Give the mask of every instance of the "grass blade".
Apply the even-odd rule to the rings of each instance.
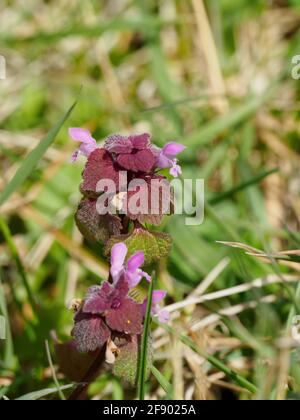
[[[144,324],[144,329],[142,338],[139,364],[138,375],[138,396],[139,400],[144,400],[145,396],[145,386],[147,366],[148,340],[150,329],[151,316],[152,298],[153,291],[154,289],[155,277],[156,276],[152,275],[152,280],[149,287],[148,299],[146,312]]]
[[[172,385],[168,382],[164,376],[160,373],[158,369],[154,368],[156,367],[152,365],[151,370],[152,373],[155,377],[159,383],[166,393],[167,395],[167,399],[168,399],[172,400],[174,394]]]
[[[22,164],[11,181],[7,185],[2,192],[0,196],[0,206],[2,206],[5,202],[25,181],[35,168],[37,164],[54,141],[61,128],[72,112],[77,103],[77,100],[67,112],[59,121],[48,133],[42,140],[34,150],[27,156]]]
[[[48,388],[37,391],[23,395],[15,400],[37,400],[39,399],[58,392],[57,388],[56,387],[54,388]],[[72,384],[68,384],[70,385],[65,385],[60,387],[61,390],[67,390],[72,388],[75,386]]]
[[[267,177],[273,174],[278,172],[279,170],[278,168],[274,168],[272,169],[264,172],[244,182],[229,190],[222,193],[217,194],[217,195],[209,200],[209,204],[211,205],[215,205],[229,198],[230,198],[237,193],[244,190],[245,189],[257,184]]]
[[[152,29],[158,29],[167,24],[171,24],[180,23],[180,21],[172,20],[163,20],[157,17],[146,17],[144,15],[142,19],[114,19],[110,21],[96,23],[98,25],[84,26],[76,25],[60,29],[52,32],[40,31],[28,36],[18,36],[2,34],[0,38],[2,42],[8,45],[36,43],[44,44],[45,43],[48,45],[70,37],[77,37],[79,36],[89,38],[98,38],[108,31],[123,31],[127,30],[147,32]]]
[[[15,365],[14,347],[13,344],[12,336],[9,319],[9,316],[6,303],[4,290],[3,288],[1,276],[2,274],[0,270],[0,315],[3,315],[6,321],[6,323],[5,327],[6,333],[4,345],[4,356],[3,360],[5,369],[9,369],[10,370],[14,369]]]
[[[66,400],[66,399],[61,389],[61,387],[58,381],[55,370],[52,360],[48,340],[46,340],[45,343],[45,345],[47,357],[50,367],[52,374],[53,379],[55,384],[57,388],[57,391],[59,395],[61,400]]]
[[[227,114],[221,116],[209,123],[202,129],[197,131],[186,138],[185,145],[192,147],[196,147],[205,145],[211,142],[225,131],[232,128],[241,123],[255,114],[258,109],[271,97],[274,92],[274,86],[271,86],[262,96],[258,97],[252,98],[247,102],[235,108]]]
[[[18,251],[15,244],[8,225],[0,216],[0,230],[2,233],[14,260],[23,283],[23,285],[26,291],[31,308],[35,315],[36,309],[36,305],[35,301],[27,276],[25,269],[19,256]]]

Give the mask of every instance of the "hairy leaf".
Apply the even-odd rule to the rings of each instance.
[[[135,335],[131,336],[121,336],[114,338],[114,342],[119,349],[119,353],[113,366],[113,373],[120,378],[133,386],[137,383],[138,365],[140,353],[140,349],[141,341],[140,335]],[[147,378],[149,375],[153,357],[152,356],[152,344],[150,338],[148,341],[148,353],[149,355],[147,365]]]
[[[96,200],[89,199],[85,198],[80,202],[75,218],[78,227],[83,236],[88,240],[92,242],[104,242],[108,240],[112,235],[116,235],[120,234],[122,227],[121,221],[118,216],[106,214],[107,215],[99,215],[96,208]]]
[[[120,235],[114,236],[107,242],[105,250],[106,255],[109,255],[113,245],[120,242],[124,242],[128,248],[128,252],[127,259],[138,251],[144,252],[145,258],[145,265],[149,265],[154,262],[162,258],[167,256],[171,249],[172,243],[172,239],[169,234],[165,233],[150,231],[140,228],[139,228],[126,235]]]

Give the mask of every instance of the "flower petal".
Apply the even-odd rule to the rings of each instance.
[[[126,280],[129,287],[131,289],[135,287],[139,284],[143,277],[142,272],[141,270],[138,270],[131,272],[127,270],[125,273]]]
[[[181,166],[177,164],[177,160],[176,159],[172,167],[169,172],[171,176],[172,175],[175,179],[176,178],[183,173],[182,172]]]
[[[135,271],[143,265],[145,259],[144,252],[140,251],[138,251],[132,256],[128,259],[127,265],[127,269],[132,272]]]
[[[177,155],[178,154],[182,152],[186,149],[186,146],[183,145],[179,143],[174,142],[170,142],[164,146],[162,150],[164,155],[170,158],[176,157]]]
[[[91,136],[91,134],[88,130],[81,128],[70,128],[69,130],[69,134],[72,138],[74,140],[82,143],[78,150],[74,153],[72,157],[72,161],[76,161],[79,154],[80,153],[87,157],[97,148],[97,144],[95,139]]]
[[[69,134],[72,138],[75,142],[76,141],[88,144],[94,141],[95,143],[95,138],[94,140],[89,131],[89,130],[81,128],[69,128]]]
[[[122,272],[123,272],[125,259],[128,251],[127,246],[123,243],[117,243],[112,247],[111,252],[111,267],[110,271],[111,275],[113,278],[114,282],[118,281]]]
[[[153,281],[152,280],[152,278],[147,272],[141,271],[142,276],[149,282]]]
[[[172,160],[167,157],[163,152],[164,151],[161,151],[156,161],[156,166],[161,169],[168,168],[172,166]]]
[[[167,292],[163,290],[154,290],[152,296],[152,301],[151,314],[152,316],[160,314],[162,311],[159,306],[158,303],[166,297]],[[148,299],[146,298],[145,298],[141,306],[142,308],[142,312],[143,316],[145,316],[147,308],[148,303]]]
[[[89,157],[92,152],[97,149],[97,144],[94,140],[94,142],[88,143],[82,143],[80,147],[79,148],[79,152],[83,155],[87,157]]]
[[[141,307],[141,305],[129,298],[123,300],[119,308],[108,311],[106,318],[106,322],[111,329],[116,331],[121,332],[128,334],[140,334],[142,331],[142,325],[143,317]]]
[[[71,158],[71,162],[73,163],[76,162],[78,158],[80,153],[79,149],[78,149],[72,154]]]
[[[126,244],[122,242],[121,242],[114,245],[111,250],[111,265],[117,266],[121,266],[124,264],[125,260],[128,250]]]
[[[150,275],[147,273],[139,269],[138,270],[131,272],[127,270],[125,273],[126,280],[130,289],[131,289],[137,286],[144,277],[148,282],[151,282],[152,279]]]
[[[98,316],[94,315],[90,315],[81,313],[81,314],[77,316],[77,321],[75,321],[75,325],[72,331],[72,335],[75,339],[77,350],[80,352],[85,353],[93,351],[102,347],[109,338],[110,336],[110,331],[102,319]]]
[[[152,305],[156,305],[162,300],[166,297],[167,293],[165,290],[154,290],[152,296]]]
[[[166,310],[160,310],[157,315],[158,317],[159,322],[163,323],[167,323],[169,321],[170,317],[170,313]]]

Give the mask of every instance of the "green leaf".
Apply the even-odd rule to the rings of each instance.
[[[148,231],[144,229],[138,228],[129,234],[123,235],[113,236],[107,243],[105,250],[105,254],[109,255],[113,245],[120,242],[124,242],[128,248],[128,252],[127,257],[128,258],[138,251],[143,251],[145,256],[145,264],[146,266],[168,255],[170,251],[172,244],[172,239],[170,235],[166,233],[156,232],[152,231]]]
[[[70,115],[76,105],[77,101],[76,101],[67,112],[59,121],[48,133],[42,140],[34,150],[27,156],[17,171],[14,177],[7,185],[4,189],[0,196],[0,206],[2,206],[5,202],[26,180],[32,173],[36,166],[39,161],[54,141],[56,137],[63,125]]]
[[[137,384],[138,374],[139,358],[141,354],[141,337],[136,335],[136,336],[120,337],[114,338],[114,344],[119,348],[119,353],[113,366],[113,374],[118,377],[122,380],[134,386]],[[148,355],[146,369],[146,378],[149,377],[152,359],[151,354],[152,340],[148,338]]]

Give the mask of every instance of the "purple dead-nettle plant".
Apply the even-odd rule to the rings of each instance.
[[[72,128],[68,131],[72,139],[81,144],[71,158],[74,163],[81,154],[86,157],[87,161],[82,175],[83,179],[80,189],[83,196],[75,216],[77,226],[87,241],[103,245],[104,253],[110,260],[110,269],[107,281],[89,288],[83,300],[76,300],[73,306],[74,312],[73,342],[66,345],[57,345],[58,356],[62,371],[68,374],[73,379],[78,379],[77,375],[69,374],[73,372],[71,364],[74,363],[74,369],[82,371],[84,366],[88,368],[100,352],[105,355],[106,362],[113,365],[113,372],[135,385],[141,337],[147,305],[147,284],[153,280],[149,274],[159,260],[168,256],[172,245],[172,240],[169,234],[150,229],[148,225],[160,225],[163,216],[171,214],[174,207],[172,193],[159,194],[156,205],[157,212],[153,215],[148,209],[141,207],[139,212],[132,214],[130,210],[114,213],[100,214],[97,210],[97,201],[105,192],[96,187],[99,182],[107,179],[115,183],[116,196],[125,190],[120,184],[120,173],[126,171],[126,182],[137,181],[136,190],[130,189],[128,195],[134,198],[135,194],[142,194],[138,182],[143,180],[149,202],[154,195],[152,180],[159,180],[169,185],[168,178],[159,171],[169,168],[169,174],[175,178],[182,173],[176,156],[186,148],[182,145],[174,142],[167,143],[162,149],[153,144],[149,134],[142,134],[126,136],[112,135],[107,138],[101,148],[88,130],[81,128]],[[166,290],[153,290],[151,314],[161,322],[169,322],[169,312],[161,308],[161,302],[166,296]]]

